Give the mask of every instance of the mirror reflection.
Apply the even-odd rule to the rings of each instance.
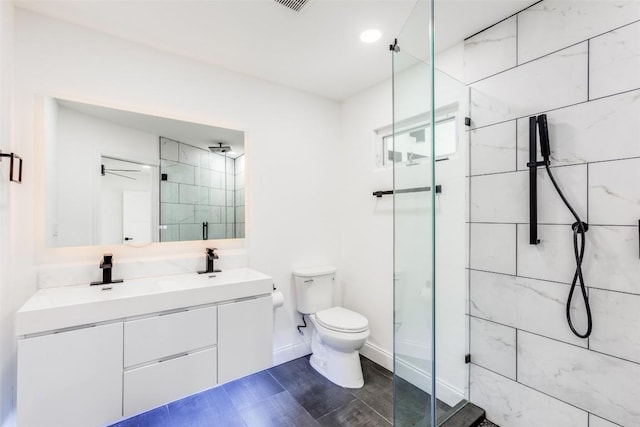
[[[61,99],[50,98],[45,101],[45,139],[46,173],[45,229],[47,247],[102,245],[123,243],[133,245],[157,242],[235,238],[244,238],[244,132],[119,110]]]

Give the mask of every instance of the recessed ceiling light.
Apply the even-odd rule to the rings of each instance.
[[[380,30],[374,29],[369,29],[367,30],[362,32],[360,36],[360,40],[365,43],[371,43],[375,42],[380,39],[382,34]]]

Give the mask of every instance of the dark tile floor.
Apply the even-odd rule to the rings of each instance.
[[[360,389],[346,389],[335,385],[319,374],[310,365],[307,357],[295,360],[174,402],[117,423],[112,427],[197,427],[201,426],[248,427],[256,426],[291,427],[323,426],[334,427],[342,426],[357,427],[391,427],[393,422],[393,373],[362,357],[365,386]],[[427,425],[429,395],[405,381],[399,380],[396,386],[400,404],[398,410],[402,415],[396,422],[397,427]],[[438,402],[441,409],[445,410],[450,408]]]

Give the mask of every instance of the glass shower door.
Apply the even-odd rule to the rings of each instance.
[[[432,427],[440,425],[466,403],[468,396],[468,369],[465,361],[468,339],[466,309],[466,241],[465,208],[466,204],[465,170],[466,162],[464,134],[465,85],[434,68],[432,25],[433,6],[429,1],[418,1],[398,38],[393,53],[393,142],[386,147],[385,158],[393,164],[394,178],[394,425]]]
[[[393,56],[393,142],[388,150],[388,161],[393,162],[394,182],[394,425],[399,427],[410,426],[432,427],[432,375],[434,371],[433,342],[433,213],[432,184],[433,168],[431,139],[429,134],[432,68],[425,50],[428,26],[423,26],[422,18],[428,17],[428,2],[419,2],[397,41]],[[420,38],[420,26],[423,31]]]

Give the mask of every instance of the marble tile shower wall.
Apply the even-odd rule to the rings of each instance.
[[[640,256],[639,252],[640,188],[640,1],[553,1],[543,0],[465,41],[465,70],[470,89],[470,205],[469,308],[471,364],[471,401],[486,409],[488,418],[504,427],[589,427],[640,426]],[[539,245],[529,245],[528,204],[528,116],[543,113],[548,115],[553,172],[569,200],[589,226],[584,272],[594,319],[593,333],[587,340],[574,336],[567,326],[564,307],[575,266],[570,225],[573,221],[542,169],[538,171]],[[572,313],[579,329],[584,331],[584,307],[576,303]]]
[[[161,224],[165,227],[161,231],[161,241],[174,241],[199,240],[203,238],[203,222],[208,222],[208,239],[233,237],[234,219],[236,215],[234,186],[237,178],[234,160],[187,144],[166,138],[160,136],[161,173],[167,174],[167,180],[161,181]]]

